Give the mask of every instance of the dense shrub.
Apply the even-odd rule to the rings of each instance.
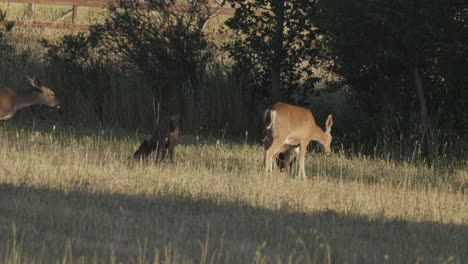
[[[237,8],[234,16],[228,19],[226,24],[230,30],[234,31],[234,38],[225,46],[234,60],[234,71],[237,78],[244,79],[247,84],[246,92],[254,95],[258,98],[258,103],[266,105],[277,99],[274,94],[274,67],[275,61],[279,61],[279,99],[291,102],[305,104],[313,93],[315,84],[318,80],[312,69],[317,63],[316,57],[318,49],[314,44],[317,29],[313,27],[310,15],[315,5],[313,1],[267,1],[231,0],[231,6]],[[254,15],[260,10],[261,14]]]
[[[0,10],[0,24],[2,24],[2,26],[0,29],[0,51],[3,52],[9,49],[11,49],[11,45],[9,45],[6,39],[6,34],[11,31],[14,25],[12,22],[6,23],[4,22],[6,17],[6,12]]]
[[[446,147],[451,148],[451,153],[461,156],[466,155],[468,128],[468,92],[467,88],[468,50],[466,44],[468,34],[466,24],[467,12],[460,3],[443,1],[424,0],[412,1],[331,1],[319,1],[312,16],[315,24],[323,34],[320,42],[322,59],[330,61],[329,70],[342,77],[340,85],[348,87],[352,92],[353,100],[367,116],[361,127],[368,141],[376,143],[382,141],[382,133],[395,139],[394,143],[386,144],[395,146],[400,144],[407,145],[407,152],[411,153],[415,146],[422,144],[422,154],[429,160],[446,152]]]
[[[57,44],[43,39],[42,44],[48,50],[46,58],[51,64],[56,65],[63,82],[67,82],[94,107],[94,112],[100,121],[108,121],[110,115],[116,115],[120,108],[126,109],[125,113],[129,112],[134,114],[127,123],[132,126],[135,121],[141,124],[145,121],[157,119],[157,116],[175,113],[186,119],[182,124],[191,124],[188,129],[203,128],[224,125],[226,121],[219,118],[215,121],[199,117],[199,122],[193,120],[195,115],[208,111],[212,105],[206,103],[210,101],[228,100],[237,101],[227,97],[236,91],[234,90],[218,93],[212,89],[220,89],[224,87],[213,87],[212,82],[219,82],[225,76],[224,69],[215,69],[215,64],[208,69],[209,64],[213,64],[213,48],[202,30],[206,22],[213,14],[208,1],[187,1],[180,10],[175,1],[155,0],[124,0],[120,0],[108,8],[109,15],[103,24],[98,24],[91,27],[89,32],[64,36]],[[116,95],[124,106],[114,104]],[[123,86],[118,84],[125,78],[127,83]],[[228,114],[237,114],[243,111],[235,111]],[[218,108],[217,113],[226,112]],[[220,108],[226,103],[218,103]],[[240,107],[237,103],[235,107]]]

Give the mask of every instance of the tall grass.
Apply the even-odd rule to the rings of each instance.
[[[123,128],[135,131],[151,131],[161,117],[171,114],[179,115],[182,133],[232,137],[259,143],[262,112],[266,106],[257,104],[259,98],[250,98],[247,85],[231,74],[224,54],[218,54],[216,62],[212,63],[195,88],[190,82],[181,83],[177,80],[160,80],[149,82],[144,78],[131,72],[121,72],[111,65],[98,64],[88,67],[78,64],[67,67],[44,60],[45,49],[37,42],[42,38],[57,39],[68,32],[24,28],[15,28],[9,38],[14,45],[16,51],[3,54],[0,63],[0,83],[17,88],[27,88],[26,75],[35,75],[56,91],[58,96],[63,102],[63,108],[60,112],[38,107],[23,110],[15,117],[20,121],[31,117],[45,119],[66,125],[105,128]],[[354,154],[365,153],[374,158],[388,158],[413,163],[422,162],[424,158],[420,151],[420,141],[415,130],[410,126],[401,128],[398,119],[389,115],[388,126],[377,129],[372,125],[375,121],[371,113],[364,113],[350,103],[348,94],[344,92],[329,94],[322,92],[322,96],[310,99],[309,107],[313,112],[319,125],[323,126],[325,117],[331,113],[336,121],[333,129],[335,150],[343,150]],[[467,143],[465,138],[455,139],[448,130],[433,131],[434,168],[441,170],[450,170],[463,165],[467,159]],[[160,91],[168,91],[166,96],[161,96]],[[58,16],[54,13],[46,15],[51,18]],[[42,21],[48,17],[41,17]]]
[[[87,262],[94,261],[138,262],[143,259],[166,261],[170,263],[201,262],[226,262],[243,263],[255,261],[264,262],[291,262],[320,263],[329,261],[361,263],[390,261],[399,262],[411,262],[419,259],[440,262],[450,259],[456,263],[463,263],[466,259],[466,242],[468,215],[467,193],[459,188],[468,182],[468,167],[435,177],[427,167],[387,160],[373,160],[361,155],[351,157],[338,153],[328,158],[319,154],[308,155],[306,161],[307,181],[299,181],[281,173],[263,174],[263,148],[242,144],[223,144],[185,136],[177,147],[175,164],[163,163],[154,167],[151,157],[147,163],[137,164],[130,159],[139,142],[138,135],[106,130],[91,132],[42,124],[24,124],[19,127],[10,123],[2,123],[0,136],[0,256],[12,256],[12,224],[17,225],[15,253],[23,259],[44,259],[44,264],[64,258]]]
[[[234,82],[224,63],[213,63],[199,83],[197,98],[193,96],[191,84],[173,85],[164,80],[159,83],[149,83],[139,76],[118,71],[109,64],[92,70],[82,67],[66,70],[43,60],[44,49],[36,41],[42,36],[56,38],[59,33],[34,29],[15,28],[10,38],[15,47],[15,52],[3,53],[0,62],[0,83],[19,89],[27,89],[26,75],[35,75],[55,91],[64,104],[61,111],[40,106],[23,109],[13,119],[0,123],[0,263],[102,262],[121,263],[330,263],[436,262],[461,263],[467,262],[468,212],[468,164],[465,159],[446,165],[444,155],[449,155],[453,147],[440,142],[440,164],[430,168],[423,163],[416,139],[395,137],[396,131],[383,131],[377,146],[366,141],[368,134],[358,137],[363,114],[335,95],[323,94],[310,105],[321,126],[329,112],[334,114],[335,154],[327,158],[313,151],[306,159],[307,181],[300,181],[280,173],[266,174],[262,171],[263,149],[258,143],[259,121],[263,106],[254,105],[255,98],[245,97],[244,84]],[[151,156],[147,163],[134,163],[131,158],[143,135],[152,130],[160,118],[168,114],[179,114],[183,133],[176,151],[176,162],[153,165]],[[154,87],[163,84],[172,89],[170,98],[162,98]],[[234,135],[235,141],[227,140]]]
[[[220,130],[226,127],[228,135],[244,135],[249,129],[253,135],[258,134],[258,109],[252,109],[251,104],[248,99],[243,96],[243,88],[240,83],[236,83],[229,79],[229,74],[225,66],[215,63],[211,65],[197,87],[198,94],[195,98],[190,82],[176,86],[177,80],[171,81],[163,80],[150,83],[140,76],[126,72],[120,72],[111,66],[101,65],[89,68],[77,65],[65,69],[61,66],[46,62],[43,58],[45,49],[38,44],[39,33],[34,29],[15,28],[11,38],[16,48],[14,52],[2,54],[3,58],[0,63],[0,73],[1,83],[19,89],[27,89],[26,75],[34,75],[41,79],[43,83],[53,89],[62,101],[63,109],[58,113],[34,107],[23,111],[18,115],[17,119],[22,119],[37,111],[43,111],[42,118],[49,118],[55,122],[60,122],[64,124],[93,127],[119,127],[135,130],[140,129],[149,130],[153,129],[158,117],[176,113],[181,119],[181,125],[184,132],[191,133],[203,131],[212,134],[227,133]],[[165,98],[158,94],[158,90],[170,90],[170,96]]]

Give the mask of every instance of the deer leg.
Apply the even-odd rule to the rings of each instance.
[[[285,166],[287,173],[287,174],[291,174],[291,170],[292,166],[293,163],[295,158],[299,155],[300,147],[291,147],[287,152],[287,154],[285,160],[286,163]]]
[[[304,179],[306,179],[305,168],[305,157],[307,149],[307,145],[305,142],[301,142],[300,146],[299,159],[299,178],[303,180]]]
[[[284,159],[283,163],[284,162],[285,171],[287,175],[290,175],[291,171],[291,167],[292,153],[292,149],[288,149],[285,153]]]
[[[290,149],[289,147],[287,148],[282,150],[282,151],[278,156],[279,160],[280,168],[283,171],[287,174],[289,174],[289,163]]]
[[[279,153],[278,155],[274,155],[274,157],[272,159],[272,171],[275,171],[276,170],[278,166],[278,162],[282,162],[280,160]],[[280,169],[281,171],[281,167],[280,165]]]
[[[160,155],[161,153],[161,147],[159,143],[159,141],[155,144],[157,144],[156,147],[156,158],[155,163],[158,164]]]
[[[171,141],[171,144],[169,146],[169,157],[171,162],[173,162],[174,156],[175,143],[174,145]]]
[[[277,140],[273,142],[273,143],[267,150],[265,156],[265,171],[268,172],[272,172],[273,170],[273,159],[280,151],[282,147],[282,141]]]
[[[293,162],[297,162],[299,155],[300,151],[300,147],[295,147],[292,153],[292,155],[290,161],[290,167],[292,167]],[[306,153],[307,151],[307,146],[306,148]]]
[[[161,157],[161,161],[163,161],[165,157],[167,151],[167,147],[163,145],[162,148],[161,152],[162,150]]]

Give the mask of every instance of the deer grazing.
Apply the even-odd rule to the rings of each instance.
[[[173,116],[166,118],[155,130],[150,139],[144,140],[138,149],[134,154],[134,160],[141,160],[147,157],[152,152],[156,150],[157,151],[156,160],[157,164],[161,155],[161,161],[164,160],[167,150],[169,150],[170,161],[173,161],[174,154],[174,150],[177,143],[179,132],[179,128],[177,119]]]
[[[49,88],[43,86],[40,80],[34,77],[33,79],[27,77],[29,80],[31,85],[34,89],[26,91],[15,90],[5,87],[0,88],[0,120],[5,120],[13,117],[17,110],[31,105],[40,104],[44,104],[53,107],[60,108],[60,102],[55,95],[53,91]]]
[[[298,150],[299,167],[299,177],[304,180],[306,176],[304,163],[307,146],[311,140],[318,142],[326,154],[331,153],[331,143],[332,139],[331,130],[333,123],[332,115],[329,115],[326,121],[326,130],[324,131],[317,125],[311,112],[305,108],[284,103],[278,102],[265,110],[263,118],[265,135],[265,168],[266,172],[271,172],[274,166],[273,161],[281,152],[286,158],[283,160],[286,171],[290,171],[291,162],[295,157]]]

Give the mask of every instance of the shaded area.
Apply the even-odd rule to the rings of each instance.
[[[70,245],[75,258],[82,256],[89,260],[95,254],[101,259],[108,261],[113,247],[118,261],[133,262],[140,256],[139,247],[147,239],[147,257],[152,258],[155,248],[163,249],[169,245],[178,256],[199,261],[209,228],[208,257],[217,257],[221,251],[220,260],[246,264],[254,260],[256,252],[264,254],[276,262],[279,255],[284,262],[289,255],[294,254],[294,259],[326,261],[329,246],[333,262],[341,263],[346,260],[357,263],[382,262],[387,258],[391,262],[397,263],[420,260],[441,262],[450,258],[462,262],[468,260],[468,226],[426,222],[418,223],[406,221],[369,220],[365,217],[350,213],[345,215],[331,211],[308,214],[290,212],[287,208],[277,211],[267,210],[240,203],[222,202],[217,199],[191,198],[183,194],[175,195],[167,194],[163,189],[152,198],[114,194],[97,194],[80,191],[67,192],[22,186],[18,187],[4,184],[0,186],[0,250],[4,256],[7,240],[12,240],[12,223],[16,223],[18,238],[23,245],[24,255],[39,257],[44,247],[47,262],[64,256],[66,247]]]

